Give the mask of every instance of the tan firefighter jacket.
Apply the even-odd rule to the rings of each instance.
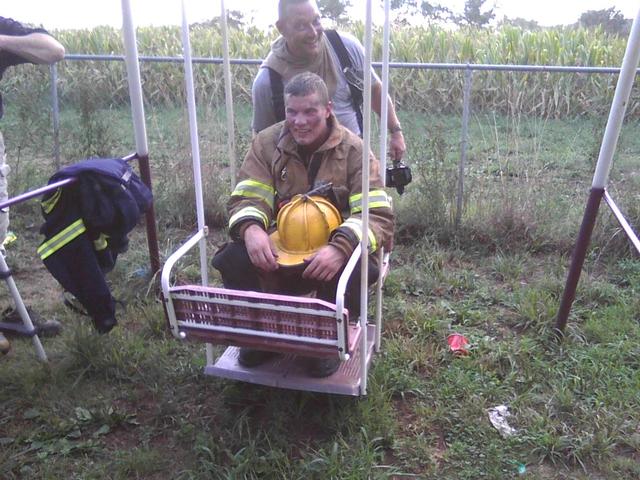
[[[232,238],[239,239],[248,225],[253,222],[260,225],[269,232],[274,226],[278,208],[295,195],[306,193],[320,182],[331,182],[333,193],[332,201],[341,213],[344,222],[332,234],[329,244],[339,248],[348,258],[359,243],[363,233],[361,217],[362,207],[362,139],[339,124],[333,113],[329,119],[331,131],[329,138],[309,159],[308,168],[303,162],[298,152],[297,145],[284,122],[278,123],[258,133],[254,138],[239,173],[239,181],[231,195],[228,205],[230,217],[229,228]],[[390,250],[393,240],[394,216],[390,200],[383,188],[377,159],[371,153],[370,160],[369,220],[368,236],[370,253],[382,246]]]

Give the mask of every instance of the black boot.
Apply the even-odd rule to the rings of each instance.
[[[239,364],[245,367],[250,368],[258,366],[265,363],[270,360],[281,355],[275,352],[252,349],[245,347],[241,347],[238,359]]]
[[[332,357],[328,358],[308,358],[307,363],[307,373],[311,376],[317,378],[322,378],[327,377],[335,373],[340,368],[341,360],[337,357]]]

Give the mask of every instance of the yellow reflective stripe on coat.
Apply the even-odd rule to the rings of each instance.
[[[359,241],[363,240],[362,239],[362,220],[358,218],[348,218],[341,226],[348,228],[355,233]],[[368,232],[368,243],[370,252],[374,252],[377,248],[377,242],[373,232],[369,227]]]
[[[369,208],[391,208],[391,204],[388,194],[383,190],[373,190],[369,192]],[[363,194],[359,193],[349,197],[350,212],[352,215],[362,211],[362,200]]]
[[[252,206],[247,207],[243,208],[237,212],[230,218],[229,223],[230,230],[234,225],[240,221],[248,218],[252,218],[260,220],[263,224],[265,228],[268,228],[269,224],[268,218],[266,214],[257,208]]]
[[[43,210],[45,214],[49,214],[53,210],[57,203],[62,193],[62,189],[58,188],[53,195],[49,198],[40,202]]]
[[[238,183],[230,196],[241,196],[261,199],[265,201],[272,210],[274,206],[275,189],[270,185],[259,182],[255,180],[245,180]]]
[[[41,259],[44,260],[51,255],[66,245],[86,231],[86,228],[81,218],[73,223],[47,241],[43,243],[38,247],[37,252]]]

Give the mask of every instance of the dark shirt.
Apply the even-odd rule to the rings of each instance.
[[[0,17],[0,35],[19,36],[24,36],[33,33],[48,33],[47,31],[41,28],[34,28],[26,27],[20,23],[10,18]],[[29,60],[14,53],[2,50],[0,50],[0,79],[1,79],[6,69],[12,66],[24,63],[29,63]],[[3,116],[3,110],[2,97],[0,94],[0,118]]]

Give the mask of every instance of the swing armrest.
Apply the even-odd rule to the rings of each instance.
[[[361,246],[359,243],[352,253],[339,279],[336,291],[336,311],[341,312],[344,307],[344,298],[348,282],[361,255]]]
[[[348,261],[340,277],[336,291],[336,302],[337,310],[341,311],[344,306],[344,296],[348,282],[359,259],[361,254],[361,244],[357,245]],[[380,273],[375,285],[379,283],[383,283],[389,270],[389,263],[390,253],[380,250],[382,252],[382,256],[380,258]],[[380,255],[377,251],[375,254]]]
[[[177,322],[174,308],[170,293],[170,283],[171,273],[176,263],[204,238],[208,235],[208,227],[205,226],[203,229],[198,231],[175,251],[166,261],[161,274],[161,285],[163,297],[163,301],[172,334],[177,338],[183,339],[185,336],[180,334]]]

